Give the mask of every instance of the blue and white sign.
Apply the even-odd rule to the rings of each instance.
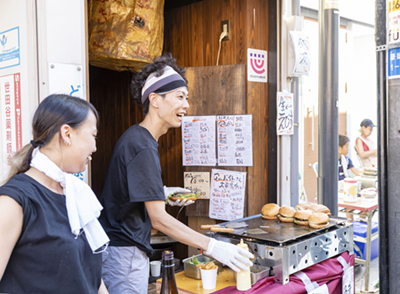
[[[394,49],[389,49],[388,62],[388,77],[391,78],[400,78],[400,48],[392,48]]]
[[[20,48],[19,31],[19,27],[17,27],[0,33],[0,69],[16,66],[20,65]]]

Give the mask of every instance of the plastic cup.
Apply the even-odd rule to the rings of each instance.
[[[161,266],[161,261],[157,260],[155,260],[150,262],[151,276],[156,277],[160,276]]]
[[[209,290],[214,289],[216,288],[217,272],[218,268],[209,270],[202,269],[200,268],[201,273],[201,277],[203,289],[207,289]]]

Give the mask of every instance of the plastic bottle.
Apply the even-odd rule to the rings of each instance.
[[[164,251],[162,254],[162,283],[161,287],[160,294],[176,294],[178,293],[174,272],[174,255],[172,251]]]
[[[250,289],[251,287],[251,281],[250,272],[250,268],[246,269],[248,270],[241,270],[241,272],[239,273],[237,273],[237,290],[242,291],[246,291]],[[241,239],[240,243],[236,245],[243,249],[248,250],[248,245],[243,242],[243,239]]]
[[[344,196],[343,201],[348,202],[357,202],[357,180],[355,179],[349,178],[345,178],[344,181]]]

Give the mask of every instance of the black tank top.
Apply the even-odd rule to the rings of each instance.
[[[77,238],[72,234],[69,224],[64,196],[53,192],[25,174],[18,174],[11,178],[4,186],[0,187],[0,195],[8,195],[21,205],[23,212],[23,225],[21,234],[15,246],[0,284],[0,293],[23,293],[36,294],[55,293],[59,294],[66,293],[98,293],[101,281],[101,254],[93,254],[88,244],[84,232]]]

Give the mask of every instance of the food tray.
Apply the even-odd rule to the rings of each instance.
[[[190,264],[192,257],[188,257],[190,258],[187,258],[182,261],[184,265],[184,272],[185,276],[196,279],[200,280],[201,278],[200,268],[193,264]],[[218,266],[218,272],[222,271],[222,264],[219,262],[215,260],[201,254],[193,256],[198,259],[199,262],[206,262],[206,263],[210,262],[214,262],[214,264]]]

